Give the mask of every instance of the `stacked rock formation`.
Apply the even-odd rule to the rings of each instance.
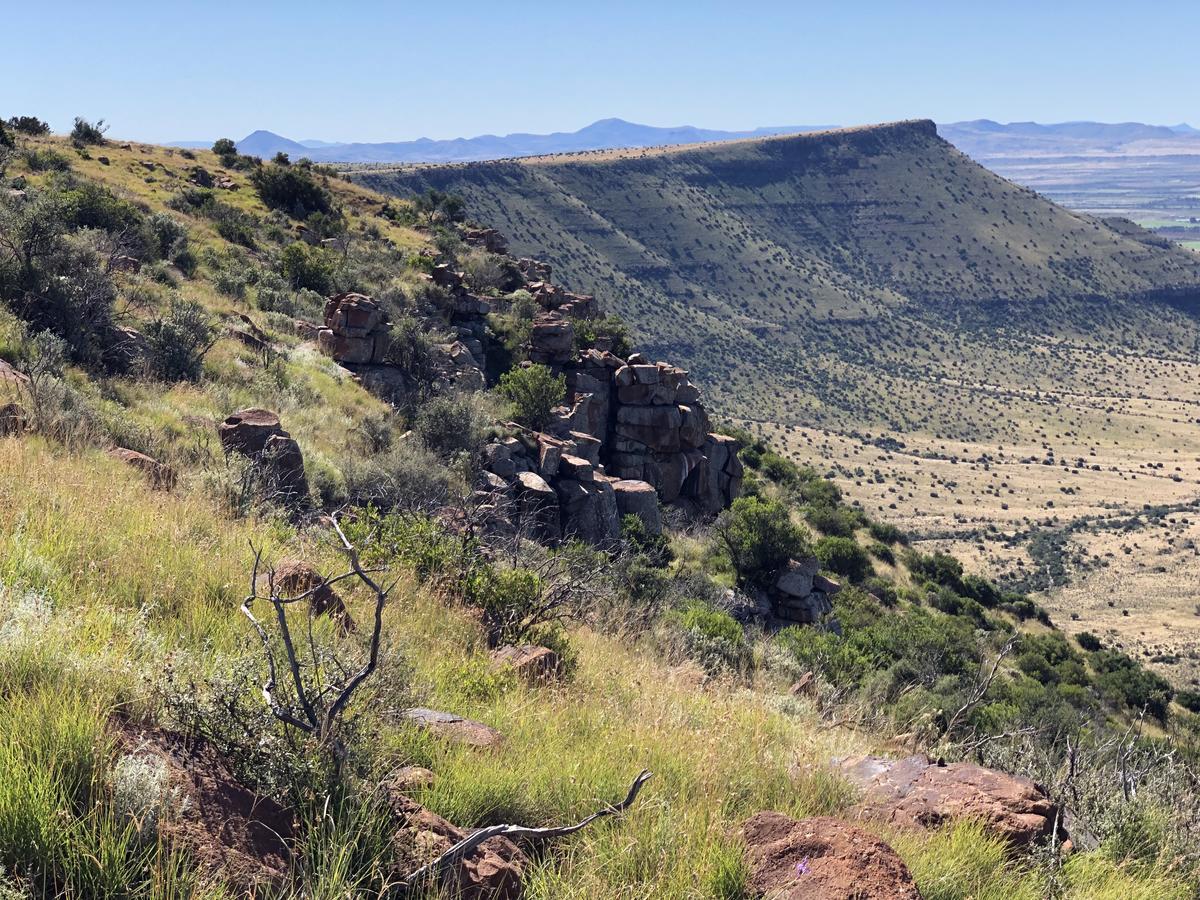
[[[708,416],[686,371],[664,363],[651,363],[636,353],[626,360],[602,350],[576,351],[573,322],[560,312],[541,314],[532,324],[528,358],[566,376],[568,400],[546,431],[495,442],[488,446],[485,468],[496,481],[491,487],[511,494],[521,518],[540,538],[552,541],[574,538],[602,546],[619,538],[621,516],[636,515],[651,534],[661,532],[660,503],[685,505],[694,511],[712,514],[726,507],[740,494],[742,473],[734,439],[711,433]]]
[[[375,300],[362,294],[342,293],[329,298],[324,309],[324,327],[317,332],[317,343],[322,352],[339,362],[359,365],[384,364],[388,348],[390,325],[383,310]]]
[[[277,414],[264,409],[252,408],[238,411],[230,415],[218,427],[218,436],[225,451],[246,457],[254,461],[271,480],[276,493],[283,499],[293,502],[302,502],[308,495],[303,456],[299,445],[281,425]]]

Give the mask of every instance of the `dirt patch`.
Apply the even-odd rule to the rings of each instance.
[[[291,860],[291,845],[296,833],[293,815],[274,800],[260,796],[237,781],[216,749],[204,740],[161,729],[119,722],[116,745],[124,755],[164,766],[171,804],[158,823],[159,836],[167,843],[187,853],[202,870],[252,894],[260,887],[281,885],[287,878]]]

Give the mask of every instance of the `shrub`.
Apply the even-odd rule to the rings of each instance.
[[[900,528],[890,523],[870,522],[868,528],[871,536],[882,543],[890,545],[907,543],[907,538]]]
[[[178,300],[174,300],[167,315],[150,321],[144,330],[146,344],[145,363],[147,375],[164,381],[195,381],[202,373],[204,357],[214,342],[213,328],[203,308],[195,302]]]
[[[107,127],[103,119],[98,120],[92,123],[81,117],[76,117],[70,136],[73,142],[78,145],[101,145],[106,142],[104,137]]]
[[[32,136],[37,136],[48,134],[50,130],[49,124],[33,116],[14,116],[9,119],[7,124],[15,131],[24,134]]]
[[[1175,699],[1182,706],[1190,712],[1200,714],[1200,691],[1190,690],[1184,690],[1179,692]]]
[[[37,172],[54,171],[65,172],[70,169],[70,160],[65,156],[52,148],[27,148],[19,154],[21,160],[28,166],[31,171]]]
[[[1076,635],[1076,641],[1083,650],[1093,652],[1101,650],[1103,646],[1100,640],[1097,636],[1090,632],[1081,632]]]
[[[505,272],[502,258],[493,254],[480,251],[474,251],[460,260],[460,265],[464,274],[464,279],[469,287],[476,292],[485,292],[498,288],[505,277]]]
[[[847,578],[856,584],[872,574],[872,567],[868,554],[852,539],[843,537],[830,536],[819,539],[814,548],[814,552],[823,567]]]
[[[211,148],[213,153],[219,157],[222,162],[228,164],[228,160],[236,158],[238,150],[234,141],[227,138],[222,138],[215,141]]]
[[[326,251],[308,245],[302,242],[294,242],[285,249],[281,257],[280,270],[285,280],[295,289],[307,289],[323,295],[331,293],[335,268],[335,262]]]
[[[187,250],[188,240],[188,232],[184,225],[174,218],[164,213],[156,213],[147,220],[148,226],[155,239],[158,258],[173,260],[181,251]]]
[[[894,565],[896,560],[895,554],[891,547],[883,542],[875,541],[868,545],[867,550],[870,554],[881,561],[890,565]]]
[[[724,640],[733,645],[740,645],[745,639],[742,627],[728,613],[698,603],[689,606],[679,614],[678,621],[683,630],[698,632],[709,638]]]
[[[412,441],[398,443],[384,452],[369,456],[351,454],[346,457],[342,467],[349,502],[361,506],[373,505],[382,510],[424,510],[446,505],[454,491],[454,479],[443,462],[429,450]]]
[[[310,166],[301,163],[285,166],[273,163],[254,170],[250,178],[251,182],[262,201],[270,208],[282,210],[296,219],[304,219],[314,213],[328,213],[332,211],[332,197],[316,180]]]
[[[513,404],[515,420],[535,430],[543,430],[550,422],[552,409],[563,401],[566,388],[565,378],[561,375],[555,376],[547,366],[534,364],[529,366],[512,370],[501,377],[499,385],[499,393]]]
[[[1102,650],[1092,655],[1092,663],[1097,673],[1096,682],[1101,691],[1112,700],[1135,710],[1146,709],[1155,717],[1161,720],[1165,719],[1173,692],[1170,684],[1163,678],[1141,667],[1137,662],[1126,655],[1114,650]]]
[[[739,497],[718,519],[714,527],[714,533],[721,550],[727,555],[740,582],[757,584],[765,586],[773,574],[791,558],[809,555],[809,540],[804,530],[792,522],[787,507],[776,500],[767,500],[757,497]]]
[[[437,397],[422,405],[414,419],[414,430],[428,448],[443,457],[448,457],[457,452],[477,453],[483,440],[487,419],[472,396],[467,393],[450,396]]]
[[[602,340],[609,342],[612,354],[625,359],[632,351],[631,339],[628,327],[622,319],[615,315],[608,315],[603,318],[578,320],[575,324],[575,337],[576,347],[581,350],[593,348]],[[512,313],[518,317],[532,318],[536,311],[536,303],[526,290],[518,290],[512,294]],[[532,308],[527,304],[533,304]]]
[[[424,219],[427,225],[432,226],[439,223],[447,223],[460,222],[465,218],[465,203],[462,198],[455,195],[449,195],[435,189],[431,189],[413,200],[413,208],[416,215]]]
[[[861,514],[848,507],[817,502],[806,506],[803,511],[806,520],[816,529],[828,535],[847,538],[851,538],[861,523]]]

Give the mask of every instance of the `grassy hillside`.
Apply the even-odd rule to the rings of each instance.
[[[505,434],[500,396],[418,394],[400,409],[384,404],[297,334],[295,319],[319,319],[325,293],[358,289],[384,301],[407,360],[455,333],[440,296],[422,276],[442,257],[484,282],[495,261],[467,245],[447,208],[417,210],[298,163],[39,135],[23,137],[0,161],[0,359],[32,380],[1,389],[26,407],[28,429],[0,437],[0,734],[0,897],[145,898],[237,896],[206,864],[208,847],[175,840],[196,805],[138,755],[144,736],[162,728],[216,752],[238,782],[270,797],[296,818],[291,870],[266,895],[322,898],[395,896],[396,879],[423,850],[380,799],[404,766],[428,766],[433,780],[405,788],[407,797],[467,829],[500,823],[562,824],[614,800],[642,766],[655,774],[630,814],[538,850],[524,878],[528,898],[747,898],[739,822],[760,809],[849,815],[856,798],[828,763],[853,751],[922,749],[1038,776],[1080,816],[1078,852],[1011,852],[968,820],[917,833],[869,824],[897,847],[927,898],[1181,898],[1194,894],[1199,862],[1194,777],[1200,698],[1175,691],[1109,642],[1070,641],[1033,600],[967,573],[952,557],[913,552],[905,535],[846,503],[836,486],[738,430],[748,496],[716,524],[673,517],[662,542],[629,525],[612,551],[518,543],[469,527],[485,440]],[[368,566],[395,587],[380,615],[379,667],[323,740],[273,718],[264,701],[262,644],[238,608],[251,587],[255,559],[303,558],[327,574],[345,565],[325,516],[337,512]],[[839,627],[768,630],[733,617],[783,559],[811,555],[844,586],[834,605]],[[276,409],[303,452],[310,494],[289,505],[215,441],[217,422],[246,405]],[[297,681],[321,690],[370,658],[373,596],[361,583],[338,583],[360,630],[348,633],[299,604],[278,615],[304,636]],[[513,635],[552,644],[565,661],[562,679],[532,685],[491,664],[487,616],[532,607],[557,590],[569,598],[564,616]],[[482,750],[431,737],[403,716],[414,705],[470,715],[505,735],[500,746]],[[171,465],[177,477],[168,490],[109,454],[114,445],[144,451]],[[511,368],[521,361],[518,311],[489,320]],[[136,327],[146,341],[134,364],[110,352],[121,327]],[[1114,766],[1134,767],[1134,797],[1108,775]],[[981,678],[992,667],[1000,676],[974,701]],[[793,695],[788,686],[807,675],[812,695]],[[1067,735],[1083,762],[1065,765]]]

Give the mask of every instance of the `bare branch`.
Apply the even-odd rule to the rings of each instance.
[[[653,776],[649,770],[643,770],[633,782],[625,798],[617,804],[606,806],[575,824],[557,827],[535,828],[508,824],[492,826],[477,830],[463,840],[454,845],[430,863],[407,876],[402,883],[407,887],[411,887],[443,871],[456,861],[471,852],[488,839],[495,837],[539,838],[544,839],[563,837],[578,832],[597,819],[607,816],[621,814],[634,803],[642,787]]]

